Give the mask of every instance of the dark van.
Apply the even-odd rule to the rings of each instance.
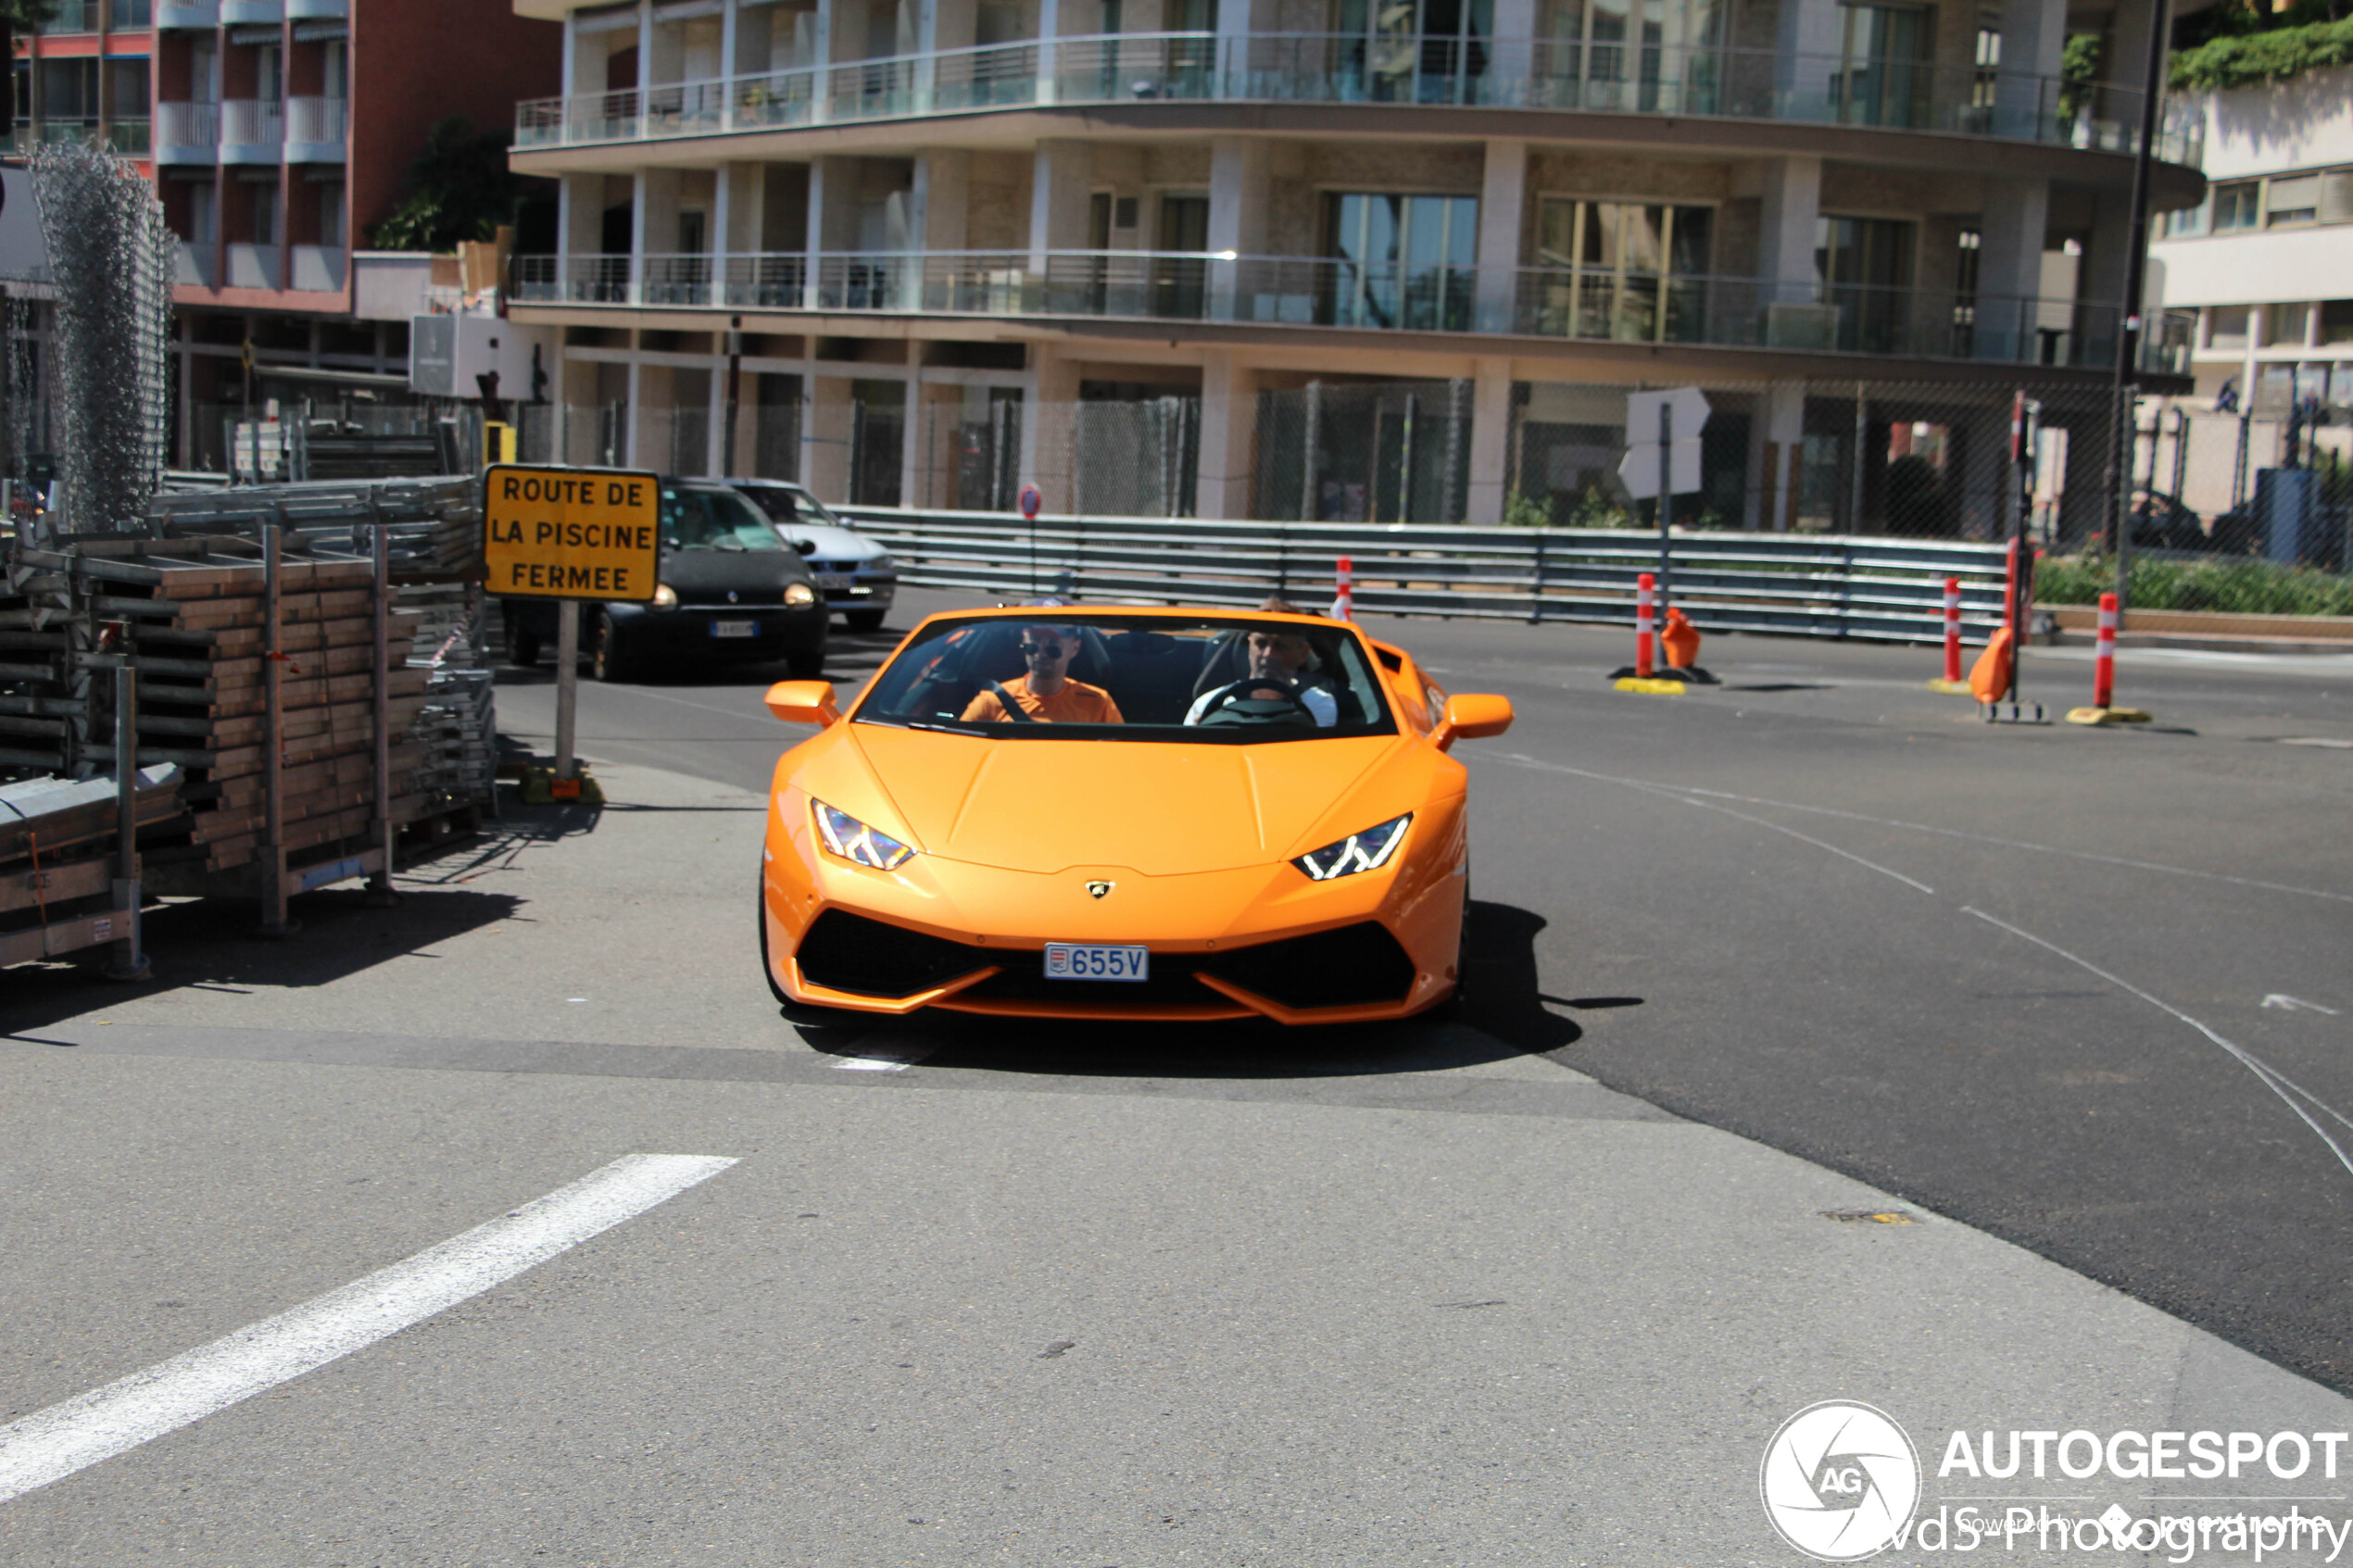
[[[598,679],[610,682],[701,661],[784,662],[794,678],[815,678],[823,670],[830,616],[805,558],[781,539],[770,521],[735,490],[715,481],[667,478],[661,480],[660,585],[652,604],[615,603],[583,606],[582,638]],[[533,665],[557,640],[557,606],[554,600],[509,598],[500,601],[510,656],[517,664]]]

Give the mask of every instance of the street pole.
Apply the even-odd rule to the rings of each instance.
[[[736,472],[736,448],[739,405],[739,385],[742,335],[740,331],[741,316],[733,317],[725,342],[727,355],[723,454],[720,468],[723,476]]]
[[[576,777],[575,740],[580,614],[580,600],[565,598],[558,606],[559,628],[557,659],[558,694],[555,746],[555,779],[568,781]]]
[[[1659,564],[1657,577],[1657,613],[1662,621],[1670,599],[1671,568],[1670,533],[1672,515],[1672,401],[1663,399],[1659,406],[1659,427],[1657,509],[1659,538]]]
[[[2137,421],[2132,408],[2137,383],[2149,235],[2150,180],[2170,29],[2170,0],[2150,0],[2153,10],[2145,64],[2140,132],[2134,165],[2125,290],[2116,358],[2108,473],[2109,515],[2116,546],[2116,586],[2120,627],[2129,602],[2131,540],[2131,478]]]

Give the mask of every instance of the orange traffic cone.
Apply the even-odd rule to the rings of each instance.
[[[1661,639],[1667,665],[1673,670],[1689,671],[1696,668],[1702,637],[1680,608],[1669,607],[1666,614],[1666,621]]]
[[[2001,700],[2010,691],[2014,632],[2009,626],[1997,628],[1970,671],[1969,684],[1971,693],[1980,703],[1990,706]]]

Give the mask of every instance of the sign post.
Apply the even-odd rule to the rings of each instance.
[[[1030,592],[1035,596],[1038,592],[1038,575],[1037,520],[1042,508],[1042,494],[1036,483],[1024,483],[1018,494],[1016,505],[1028,524],[1030,565]]]
[[[1627,406],[1627,449],[1617,470],[1629,494],[1634,499],[1657,497],[1659,552],[1656,586],[1659,614],[1663,615],[1670,598],[1671,556],[1669,544],[1674,495],[1701,489],[1701,433],[1712,410],[1698,387],[1629,394]],[[1643,433],[1655,429],[1655,442]]]
[[[574,782],[580,601],[650,603],[658,590],[660,476],[641,471],[493,465],[484,475],[485,585],[489,593],[512,597],[557,599],[558,604],[558,700],[555,778],[561,784]]]

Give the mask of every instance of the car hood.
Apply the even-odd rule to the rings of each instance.
[[[864,560],[886,553],[882,546],[849,529],[826,525],[796,522],[777,525],[784,537],[797,545],[806,543],[813,546],[812,554],[829,560]]]
[[[1079,867],[1125,867],[1147,875],[1175,875],[1270,863],[1317,846],[1302,840],[1331,818],[1385,757],[1418,750],[1395,736],[1350,737],[1258,745],[1083,741],[996,741],[968,735],[854,723],[845,749],[855,749],[920,847],[934,856],[1018,871],[1050,873]],[[1337,828],[1334,837],[1372,823],[1370,819]],[[822,795],[825,781],[812,777],[808,785]]]
[[[683,598],[693,603],[695,593],[728,589],[745,590],[781,589],[793,582],[812,582],[809,565],[793,550],[724,550],[698,548],[663,551],[660,571],[661,580],[678,591]]]

